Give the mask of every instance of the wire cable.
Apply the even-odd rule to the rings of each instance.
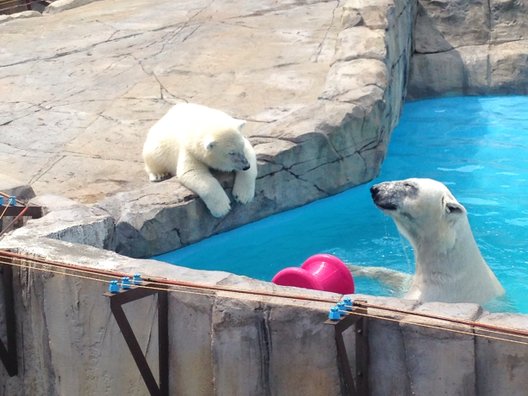
[[[500,327],[479,322],[464,320],[443,316],[393,308],[359,301],[355,301],[353,306],[361,308],[379,310],[389,315],[402,314],[408,316],[403,323],[415,326],[428,328],[486,338],[500,341],[511,342],[528,346],[528,332],[516,329]],[[3,250],[0,250],[0,264],[11,265],[16,267],[50,273],[103,283],[109,283],[117,277],[128,276],[126,273],[89,268],[66,264],[24,255]],[[133,286],[159,291],[174,292],[203,295],[210,293],[225,292],[248,295],[292,299],[307,302],[314,302],[334,304],[341,300],[341,298],[329,299],[255,290],[247,290],[223,286],[202,284],[191,282],[173,280],[162,278],[143,278],[144,281],[150,283]],[[475,333],[432,324],[413,322],[411,318],[424,318],[477,328],[490,334]],[[358,315],[378,319],[402,323],[401,319],[398,319],[371,313],[361,313],[357,311],[346,312],[351,315]],[[513,340],[504,336],[518,338]],[[14,260],[22,260],[16,264]]]

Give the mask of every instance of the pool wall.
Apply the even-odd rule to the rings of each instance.
[[[241,294],[223,291],[191,291],[179,288],[169,294],[169,366],[170,394],[183,395],[342,395],[333,327],[324,323],[329,309],[340,296],[329,293],[278,287],[268,283],[219,272],[198,271],[147,260],[133,259],[91,247],[38,238],[26,239],[23,250],[16,239],[3,240],[1,247],[27,255],[109,271],[135,272],[204,285],[250,290],[256,294]],[[108,289],[106,283],[68,276],[60,270],[54,273],[15,268],[14,285],[20,375],[8,378],[3,367],[0,371],[2,395],[40,394],[53,395],[101,395],[114,394],[143,395],[148,394],[110,309],[109,299],[102,294]],[[475,336],[480,331],[464,325],[448,324],[407,314],[392,314],[376,309],[368,312],[379,317],[368,321],[369,356],[368,361],[370,395],[446,394],[451,395],[522,395],[528,384],[528,348],[524,345]],[[417,303],[401,299],[356,295],[372,304],[407,311],[432,314],[512,328],[528,329],[528,316],[509,314],[491,314],[474,304]],[[157,314],[155,297],[149,297],[127,305],[125,312],[155,374],[157,370]],[[260,292],[286,294],[323,300],[315,302],[256,295]],[[346,346],[354,364],[353,334],[350,329],[345,335]],[[36,265],[18,259],[17,264]],[[419,327],[416,323],[439,328]],[[497,338],[501,334],[483,333]],[[449,329],[470,334],[452,333]]]
[[[415,7],[426,16],[432,29],[443,19],[426,9],[437,2],[378,1],[349,1],[340,8],[342,27],[336,59],[328,73],[338,77],[329,79],[318,101],[283,122],[280,129],[296,131],[294,136],[284,133],[285,146],[256,145],[259,155],[258,194],[253,205],[238,208],[228,220],[211,220],[201,202],[186,190],[172,182],[122,194],[90,207],[55,198],[41,201],[51,213],[0,241],[0,248],[91,268],[153,276],[264,291],[279,290],[273,285],[225,273],[196,271],[149,260],[132,259],[103,248],[136,257],[170,250],[255,219],[331,194],[376,176],[391,132],[397,121],[405,93],[405,80],[410,67],[414,87],[422,70],[416,40],[411,63]],[[332,328],[324,323],[330,304],[218,292],[197,295],[178,291],[170,293],[169,307],[170,394],[207,395],[333,395],[341,393]],[[0,395],[36,394],[57,395],[127,394],[146,395],[146,389],[109,309],[105,283],[54,273],[15,268],[15,301],[20,375],[10,378],[0,366]],[[436,394],[486,395],[523,394],[528,387],[527,346],[412,325],[413,316],[391,316],[397,321],[369,320],[369,382],[372,395]],[[370,302],[503,326],[528,329],[528,318],[522,315],[485,313],[479,306],[468,304],[417,304],[403,300],[362,296]],[[142,346],[154,366],[157,358],[155,301],[147,298],[126,311]],[[512,80],[497,85],[497,91],[524,93],[526,86],[515,48],[525,42],[514,37],[511,41],[511,56],[504,55],[495,73]],[[440,90],[440,77],[433,87],[415,96],[468,92],[454,83]],[[283,289],[280,290],[328,300],[338,297],[327,293]],[[501,17],[523,15],[512,1]],[[435,54],[421,60],[428,67],[434,63]],[[354,70],[369,59],[365,69],[358,75]],[[466,77],[472,75],[463,62],[459,65]],[[471,29],[478,30],[488,25],[472,22]],[[368,37],[368,43],[357,45],[358,37]],[[4,323],[0,321],[0,336],[4,337]],[[330,173],[336,173],[336,180],[327,180]],[[324,114],[314,121],[309,115]],[[474,78],[461,80],[466,86]],[[322,153],[315,161],[313,152]],[[457,22],[465,27],[466,19]],[[478,3],[485,10],[489,5]]]

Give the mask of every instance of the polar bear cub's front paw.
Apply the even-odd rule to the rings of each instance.
[[[255,188],[254,184],[246,185],[250,183],[236,183],[233,187],[233,197],[239,202],[243,204],[247,204],[247,203],[252,201],[255,194]]]
[[[202,198],[204,201],[207,207],[213,216],[219,218],[225,216],[229,212],[231,208],[229,199],[225,193],[223,194],[206,198]]]
[[[233,188],[232,192],[235,199],[242,204],[246,204],[253,200],[255,192],[255,183],[254,179],[246,177],[241,177],[237,175]]]
[[[171,174],[169,173],[160,173],[156,174],[154,173],[149,173],[149,181],[154,182],[159,182],[167,179],[171,177]]]

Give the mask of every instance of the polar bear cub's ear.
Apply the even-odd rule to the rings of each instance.
[[[211,136],[207,136],[204,141],[203,144],[206,151],[209,151],[213,149],[216,144],[216,140]]]
[[[235,126],[239,131],[246,125],[246,121],[245,120],[237,119],[235,117],[234,122],[235,120]]]

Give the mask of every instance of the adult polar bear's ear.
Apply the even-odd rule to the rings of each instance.
[[[447,214],[465,214],[466,212],[465,208],[453,197],[449,195],[444,195],[443,198],[443,203]]]

